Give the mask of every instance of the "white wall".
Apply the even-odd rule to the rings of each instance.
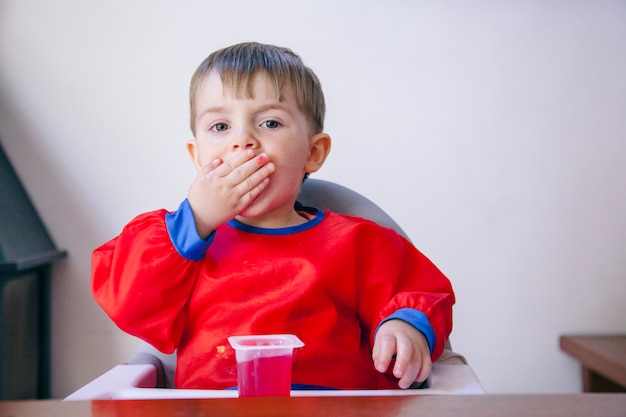
[[[451,278],[457,294],[453,347],[466,355],[489,392],[577,392],[580,388],[577,363],[558,350],[558,335],[569,332],[626,332],[626,3],[620,0],[556,1],[295,1],[287,0],[243,1],[1,0],[0,11],[0,138],[59,247],[69,251],[69,258],[55,266],[52,307],[54,396],[63,396],[130,355],[136,342],[116,329],[90,298],[90,250],[114,236],[137,213],[162,207],[174,209],[184,197],[194,172],[183,145],[188,138],[187,83],[197,64],[214,49],[247,39],[275,43],[295,49],[322,79],[328,102],[327,130],[334,138],[333,153],[318,177],[338,181],[377,201],[403,225],[413,240]]]

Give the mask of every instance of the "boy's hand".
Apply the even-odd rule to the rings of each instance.
[[[192,210],[199,235],[203,238],[207,238],[217,227],[233,218],[245,209],[256,199],[269,183],[269,177],[276,167],[263,152],[257,156],[253,150],[245,150],[226,162],[218,159],[200,169],[189,190],[188,200]]]
[[[411,325],[401,320],[394,319],[386,322],[378,329],[374,343],[372,355],[375,367],[380,373],[385,373],[395,353],[396,361],[393,370],[393,375],[399,379],[398,386],[403,389],[408,388],[414,382],[424,382],[428,377],[432,369],[432,365],[428,343],[424,335]]]

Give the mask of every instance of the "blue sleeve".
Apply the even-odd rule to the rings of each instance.
[[[167,230],[171,241],[178,253],[185,258],[189,260],[196,261],[203,259],[207,250],[213,241],[215,235],[215,231],[205,240],[198,235],[193,214],[187,198],[180,205],[178,209],[171,213],[167,213],[165,218]]]
[[[416,309],[410,308],[401,308],[383,320],[378,327],[376,331],[377,331],[383,323],[393,319],[398,319],[406,322],[410,324],[423,334],[426,338],[428,342],[430,352],[432,355],[436,342],[436,338],[435,333],[426,315],[422,312]]]

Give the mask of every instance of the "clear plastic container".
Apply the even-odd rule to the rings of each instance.
[[[275,396],[289,396],[291,389],[291,379],[293,356],[293,350],[304,346],[303,342],[295,335],[287,334],[269,335],[232,336],[228,338],[230,344],[235,349],[237,365],[238,388],[240,397]]]

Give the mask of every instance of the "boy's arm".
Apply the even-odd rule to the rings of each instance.
[[[399,322],[408,325],[402,329],[408,329],[418,342],[412,344],[416,346],[426,346],[418,349],[429,354],[432,361],[436,360],[444,350],[445,343],[452,329],[452,306],[454,302],[454,295],[450,282],[436,266],[410,243],[393,232],[386,233],[374,233],[370,236],[363,236],[359,241],[367,242],[369,256],[363,258],[371,260],[363,264],[362,274],[367,277],[365,286],[362,290],[360,315],[366,329],[370,331],[372,346],[380,349],[381,345],[375,346],[381,330]],[[388,356],[385,349],[374,352],[381,358]],[[394,346],[398,343],[395,337]]]
[[[199,172],[189,190],[189,195],[176,212],[167,213],[163,210],[139,216],[129,223],[119,236],[93,252],[92,281],[94,297],[106,312],[121,329],[146,341],[161,351],[172,352],[177,346],[183,331],[185,321],[184,308],[194,283],[200,265],[197,261],[203,259],[217,228],[247,207],[264,190],[275,167],[266,154],[255,155],[253,149],[238,153],[228,161],[216,160],[204,167],[199,167]]]
[[[95,299],[118,326],[123,330],[148,342],[161,351],[169,353],[174,351],[182,334],[185,320],[184,307],[194,284],[200,263],[182,256],[172,242],[176,239],[169,234],[166,225],[166,210],[161,210],[138,216],[127,225],[119,236],[96,249],[92,257],[92,288]],[[202,248],[196,247],[196,253],[203,252]]]

